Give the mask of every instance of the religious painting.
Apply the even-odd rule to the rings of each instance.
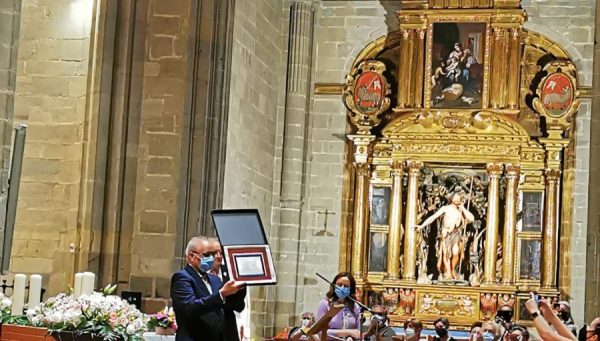
[[[550,116],[558,117],[565,113],[569,108],[573,102],[574,94],[573,84],[568,76],[562,73],[554,73],[547,77],[541,90],[541,99],[543,107]]]
[[[371,307],[375,305],[383,305],[383,296],[382,292],[368,291],[367,294],[367,303],[369,307]]]
[[[486,47],[486,23],[464,23],[442,22],[433,24],[433,30],[431,54],[430,76],[427,82],[430,90],[430,106],[436,108],[483,108],[482,95],[484,84],[484,62]]]
[[[540,191],[523,191],[520,205],[521,211],[519,215],[520,217],[520,230],[524,232],[540,232],[542,228],[543,207],[544,193]]]
[[[386,288],[382,295],[383,295],[383,304],[389,315],[390,314],[395,314],[398,306],[398,298],[399,296],[398,292],[398,288]]]
[[[370,221],[372,225],[388,225],[389,223],[390,188],[388,187],[373,187],[373,190],[371,204],[371,217]]]
[[[387,233],[377,232],[372,232],[370,240],[369,266],[368,268],[370,272],[386,272],[387,264],[388,238]]]
[[[413,315],[415,311],[416,298],[415,295],[415,290],[410,288],[399,288],[399,300],[398,315]]]
[[[518,259],[520,263],[519,270],[519,280],[528,280],[539,281],[540,279],[541,246],[541,241],[536,239],[519,239],[520,246],[519,249]]]
[[[421,169],[420,199],[417,230],[421,236],[417,256],[418,276],[417,283],[422,284],[431,284],[451,282],[455,284],[479,286],[483,273],[483,246],[486,220],[487,204],[487,173],[483,169],[467,167],[438,165],[431,165]]]
[[[518,299],[519,305],[519,320],[524,321],[531,321],[532,319],[525,305],[525,304],[529,298],[520,298]]]

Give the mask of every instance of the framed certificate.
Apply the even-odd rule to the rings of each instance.
[[[270,250],[259,214],[257,209],[229,209],[227,210],[213,210],[211,213],[217,234],[223,250],[224,261],[232,280],[245,282],[249,285],[267,285],[276,283],[276,274]]]
[[[224,256],[228,265],[231,278],[237,281],[245,282],[249,285],[256,285],[273,284],[277,282],[270,250],[269,245],[242,245],[240,246],[224,246]]]

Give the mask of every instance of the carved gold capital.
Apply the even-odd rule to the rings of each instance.
[[[369,164],[361,163],[354,163],[354,168],[355,166],[357,176],[371,177],[371,168]]]
[[[553,182],[555,182],[559,180],[561,175],[561,171],[556,169],[548,169],[546,170],[545,171],[546,183]]]
[[[503,165],[500,163],[488,163],[486,166],[487,171],[491,178],[492,177],[497,177],[502,173],[503,169]]]
[[[496,40],[500,40],[506,31],[506,29],[504,28],[498,27],[494,27],[492,28],[494,39]]]
[[[521,168],[520,165],[510,164],[506,164],[505,167],[505,173],[507,178],[509,179],[513,179],[518,177],[520,173]]]
[[[413,36],[414,30],[412,29],[402,29],[401,31],[403,39],[406,40],[407,40]]]
[[[423,166],[423,164],[422,162],[412,161],[407,161],[406,166],[406,167],[408,170],[409,176],[413,176],[418,175],[420,171]]]
[[[511,28],[510,30],[510,34],[512,39],[515,40],[519,38],[521,34],[521,29],[519,28]]]
[[[392,176],[396,177],[400,177],[402,176],[404,172],[405,166],[403,162],[395,161],[391,163],[392,175]]]

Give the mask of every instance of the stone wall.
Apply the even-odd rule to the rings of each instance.
[[[281,115],[285,90],[285,50],[287,46],[287,31],[283,10],[286,3],[279,0],[261,0],[259,1],[236,1],[234,21],[228,127],[223,207],[228,208],[258,208],[276,259],[277,259],[277,230],[278,212],[272,206],[278,207],[279,181],[282,127]],[[251,335],[264,336],[273,335],[274,313],[275,307],[273,287],[256,287],[250,289]]]
[[[51,294],[64,290],[65,284],[71,281],[74,264],[74,253],[70,251],[76,241],[77,221],[80,190],[84,123],[92,15],[92,1],[40,1],[26,0],[22,2],[14,112],[15,123],[20,122],[28,124],[27,136],[11,262],[10,272],[43,273],[45,284]]]
[[[144,297],[169,297],[170,280],[171,272],[180,266],[179,262],[174,262],[177,218],[180,177],[183,173],[181,168],[184,110],[186,101],[187,85],[190,70],[188,62],[193,55],[189,50],[190,18],[191,0],[168,1],[152,0],[147,3],[144,61],[142,81],[139,138],[137,146],[136,187],[133,209],[133,228],[131,240],[130,288],[142,292]]]

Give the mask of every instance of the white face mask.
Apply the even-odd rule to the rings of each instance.
[[[415,333],[414,329],[410,328],[407,328],[405,331],[405,333],[407,337],[411,337],[415,335]]]
[[[301,325],[303,326],[301,327],[305,327],[310,325],[311,320],[309,319],[302,319]]]
[[[487,331],[483,333],[483,335],[484,341],[492,341],[494,339],[494,335],[490,332]]]

